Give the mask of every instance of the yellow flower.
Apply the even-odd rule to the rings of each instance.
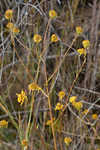
[[[72,141],[73,140],[69,137],[65,137],[64,140],[65,143],[68,147],[69,145]]]
[[[22,90],[20,94],[16,94],[17,96],[17,100],[19,104],[20,102],[21,106],[23,104],[26,99],[27,101],[27,98],[26,93]]]
[[[83,105],[83,103],[81,102],[75,102],[72,104],[75,108],[76,109],[79,111],[82,109]]]
[[[5,12],[5,18],[9,20],[10,19],[12,19],[13,15],[13,10],[9,9]]]
[[[90,41],[88,40],[84,40],[83,39],[82,44],[84,48],[89,48],[90,44]]]
[[[56,34],[52,34],[51,38],[51,42],[57,42],[58,40],[58,38]]]
[[[27,140],[23,139],[22,141],[22,145],[25,147],[29,146],[28,145],[28,144]]]
[[[35,43],[39,43],[43,40],[42,39],[41,35],[37,34],[35,34],[33,38],[33,39]]]
[[[97,114],[93,114],[92,117],[93,120],[97,120],[98,119],[98,115]]]
[[[16,28],[12,22],[8,22],[8,24],[6,26],[9,30],[15,34],[19,33],[20,31],[17,27]]]
[[[46,123],[47,126],[50,126],[52,122],[51,120],[48,120]],[[52,118],[53,121],[55,121],[55,118]]]
[[[17,27],[13,27],[12,32],[15,34],[19,33],[20,31]]]
[[[5,26],[10,30],[12,30],[14,26],[14,24],[10,22],[7,22],[9,23]]]
[[[63,104],[59,103],[58,102],[55,108],[55,110],[63,110],[64,107]]]
[[[33,82],[34,83],[29,84],[28,88],[30,92],[33,91],[37,90],[41,90],[41,89],[37,84]]]
[[[89,110],[87,109],[86,109],[81,113],[84,115],[88,114]]]
[[[46,123],[47,126],[51,125],[51,120],[48,120]]]
[[[62,100],[64,98],[65,94],[65,92],[64,91],[60,91],[58,94],[60,100]]]
[[[82,53],[85,57],[86,55],[86,49],[82,48],[78,49],[77,51],[81,57]]]
[[[76,101],[77,97],[78,96],[72,96],[71,98],[70,96],[69,102],[72,103]]]
[[[76,29],[76,33],[79,35],[83,33],[83,30],[81,26],[77,26]]]
[[[57,14],[55,10],[50,10],[49,12],[49,16],[52,20],[53,19],[57,17]]]
[[[4,128],[8,127],[8,122],[5,120],[1,120],[0,123],[0,128]]]
[[[98,150],[100,150],[100,148],[95,149]]]

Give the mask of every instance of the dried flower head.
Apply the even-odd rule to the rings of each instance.
[[[86,55],[86,49],[82,48],[78,49],[77,51],[81,57],[82,53],[85,57]]]
[[[60,91],[58,94],[60,100],[62,100],[65,96],[65,92],[64,91]]]
[[[26,99],[27,101],[27,98],[26,93],[22,90],[20,94],[16,94],[17,96],[17,100],[19,104],[20,102],[21,106],[23,104]]]
[[[55,10],[50,10],[49,12],[49,16],[52,20],[53,19],[57,17],[57,14]]]
[[[73,140],[69,137],[65,137],[64,140],[65,143],[68,147],[69,145],[72,141]]]
[[[41,35],[37,34],[35,34],[33,38],[33,39],[35,43],[39,43],[43,40],[42,39]]]
[[[5,120],[1,120],[0,123],[0,128],[7,128],[8,126],[8,122]]]
[[[88,40],[84,40],[83,39],[82,44],[84,48],[89,48],[90,46],[90,41]]]
[[[63,110],[64,107],[63,104],[59,103],[58,102],[55,108],[55,110]]]
[[[51,38],[51,42],[57,42],[58,40],[58,38],[56,34],[52,34]]]
[[[97,120],[98,119],[98,115],[96,114],[92,114],[92,118],[93,120]]]
[[[81,26],[77,26],[76,29],[76,33],[79,35],[83,33],[83,30]]]
[[[13,18],[13,10],[9,9],[5,12],[5,18],[8,19],[8,20]]]

